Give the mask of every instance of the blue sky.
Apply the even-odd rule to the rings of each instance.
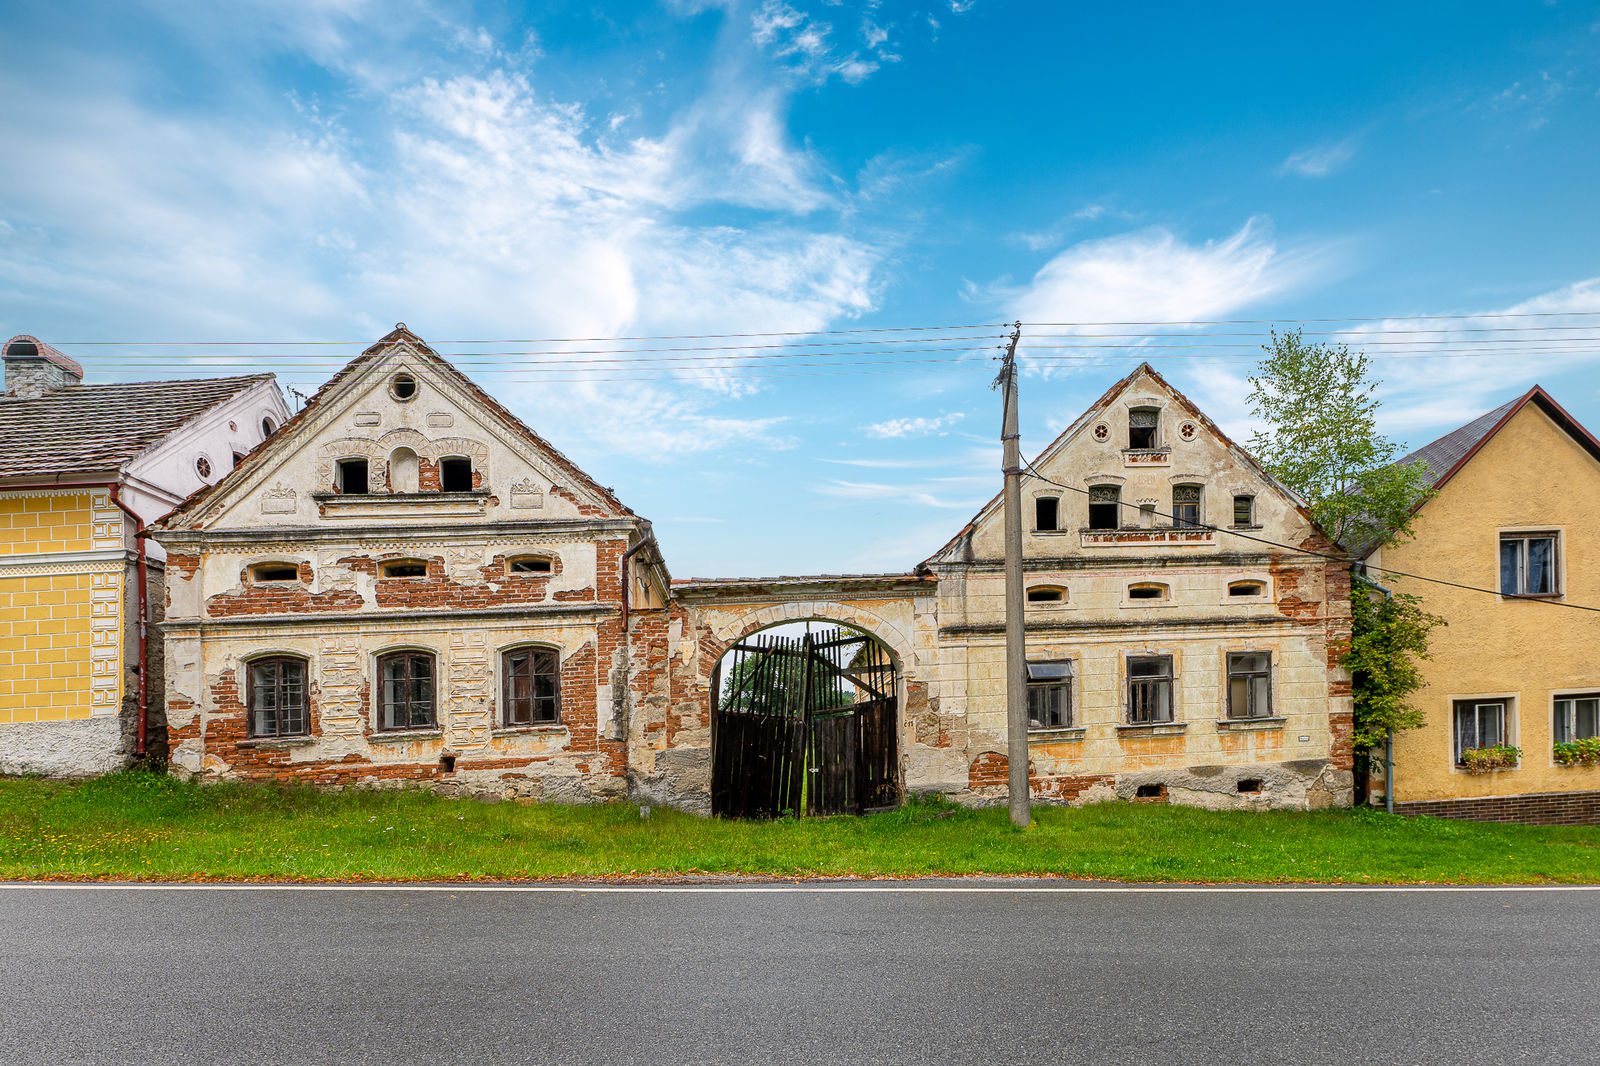
[[[988,389],[998,329],[952,331],[951,352],[875,357],[878,334],[821,334],[807,372],[679,371],[660,354],[621,373],[561,372],[585,345],[506,344],[521,339],[829,330],[974,323],[1250,320],[1240,327],[1148,327],[1127,347],[1055,359],[1031,326],[1022,407],[1025,450],[1036,453],[1115,379],[1147,357],[1240,440],[1251,431],[1243,380],[1266,325],[1327,318],[1380,358],[1386,431],[1417,445],[1538,382],[1591,427],[1600,426],[1600,366],[1578,328],[1554,346],[1526,334],[1439,333],[1427,339],[1460,347],[1488,335],[1504,343],[1482,356],[1410,358],[1401,316],[1600,311],[1600,6],[1591,3],[1286,5],[727,2],[486,4],[337,1],[12,3],[0,15],[8,58],[0,77],[7,164],[0,171],[0,330],[57,341],[105,381],[270,368],[303,392],[399,319],[422,334],[656,524],[676,576],[901,570],[931,553],[998,488],[998,396]],[[327,347],[73,346],[91,340],[338,341]],[[1483,317],[1445,323],[1462,331],[1536,321]]]

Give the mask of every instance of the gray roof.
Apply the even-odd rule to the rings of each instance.
[[[116,471],[197,416],[259,384],[273,380],[271,373],[235,377],[69,386],[29,400],[0,395],[0,477]]]
[[[1423,462],[1430,471],[1429,488],[1434,487],[1489,435],[1518,405],[1528,398],[1524,395],[1513,399],[1401,458],[1398,465]]]

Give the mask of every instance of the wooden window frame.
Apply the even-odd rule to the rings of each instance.
[[[1061,660],[1031,660],[1026,664],[1029,678],[1026,688],[1029,724],[1029,731],[1044,732],[1074,728],[1074,708],[1072,696],[1072,684],[1075,672],[1072,659]],[[1038,705],[1048,700],[1050,694],[1059,695],[1059,705],[1052,709],[1059,715],[1060,721],[1047,722],[1040,716],[1035,716]]]
[[[501,694],[500,723],[503,728],[524,728],[562,724],[561,703],[561,658],[559,648],[544,645],[523,645],[502,650],[500,654],[500,684]],[[517,696],[515,690],[520,675],[515,661],[525,657],[528,686],[527,695]],[[542,695],[538,692],[538,679],[542,674],[549,678],[549,693]],[[540,659],[546,660],[549,669],[542,671],[537,669]],[[542,713],[540,703],[548,703],[548,714]]]
[[[1204,486],[1196,483],[1183,483],[1172,486],[1172,512],[1173,529],[1197,529],[1204,528],[1203,521]],[[1180,502],[1180,495],[1187,497],[1192,494],[1193,500],[1185,499]],[[1192,516],[1185,513],[1187,508],[1192,508]]]
[[[1273,664],[1271,651],[1238,651],[1225,654],[1227,703],[1226,716],[1229,720],[1244,721],[1273,717]],[[1242,714],[1234,701],[1234,679],[1245,679],[1245,707]],[[1255,687],[1251,682],[1258,678],[1265,679],[1266,704],[1260,708],[1255,705]],[[1264,657],[1266,662],[1264,669],[1246,669],[1236,661],[1249,657]]]
[[[1175,704],[1176,680],[1173,656],[1166,654],[1141,654],[1127,656],[1125,668],[1127,672],[1125,719],[1129,725],[1154,725],[1169,724],[1177,721]],[[1144,709],[1155,703],[1151,696],[1163,684],[1166,689],[1166,718],[1151,717]],[[1136,675],[1134,671],[1136,664],[1152,663],[1165,668],[1162,673]]]
[[[1099,485],[1090,487],[1088,501],[1088,529],[1098,531],[1108,531],[1121,529],[1121,487],[1116,485]],[[1096,524],[1096,507],[1102,508],[1111,507],[1112,521],[1111,525]]]
[[[249,660],[244,664],[247,737],[254,739],[272,739],[310,735],[310,704],[308,688],[309,664],[307,658],[291,655],[266,655]],[[287,680],[284,676],[285,666],[293,666],[298,672],[298,706],[285,711],[284,698]],[[274,707],[269,711],[273,715],[271,731],[257,729],[257,715],[263,710],[256,705],[266,691],[272,691]],[[258,669],[274,668],[274,677],[264,690],[262,682],[257,679]]]
[[[408,648],[386,652],[376,657],[377,685],[375,715],[378,732],[394,732],[438,728],[438,685],[437,656],[427,650]],[[403,704],[405,721],[399,724],[393,723],[397,712],[402,705],[389,703],[389,664],[404,663],[404,675],[399,679],[406,692]],[[418,722],[415,707],[420,701],[415,692],[416,682],[425,679],[419,676],[415,669],[418,663],[426,663],[426,719]]]
[[[1237,528],[1247,528],[1256,526],[1255,511],[1256,497],[1252,494],[1245,494],[1235,493],[1233,497],[1233,525]],[[1243,506],[1244,520],[1240,520],[1241,505]]]

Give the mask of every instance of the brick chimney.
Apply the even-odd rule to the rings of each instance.
[[[3,347],[5,393],[19,399],[32,399],[47,393],[79,384],[83,375],[82,367],[78,363],[52,347],[29,335],[18,335],[6,342]]]

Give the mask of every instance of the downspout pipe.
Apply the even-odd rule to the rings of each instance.
[[[142,761],[146,756],[148,705],[148,565],[144,520],[121,498],[119,483],[112,483],[108,486],[110,500],[134,522],[136,551],[137,616],[138,620],[137,642],[138,668],[137,704],[137,736],[135,757]]]
[[[1384,762],[1386,774],[1385,806],[1387,814],[1394,815],[1394,772],[1393,749],[1393,728],[1386,730]],[[1393,591],[1374,581],[1367,574],[1365,562],[1352,567],[1352,576],[1365,585],[1381,593],[1386,600],[1393,600]]]

